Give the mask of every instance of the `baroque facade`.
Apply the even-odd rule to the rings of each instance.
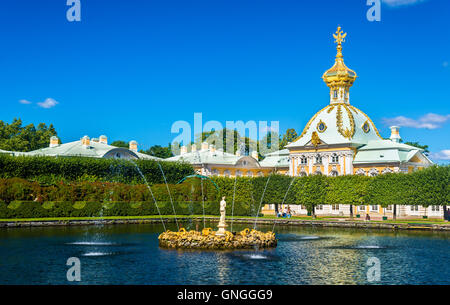
[[[424,168],[433,164],[424,153],[422,149],[401,143],[401,139],[398,126],[391,126],[391,135],[389,139],[383,139],[370,117],[350,103],[350,89],[357,77],[356,72],[350,69],[345,65],[342,51],[342,44],[345,40],[347,34],[338,27],[337,31],[333,36],[337,45],[337,53],[334,65],[321,76],[330,90],[330,103],[320,110],[311,118],[298,138],[286,146],[289,152],[289,175],[294,176],[321,175],[333,176],[350,175],[354,174],[359,175],[375,176],[387,173],[410,172]],[[398,217],[412,217],[425,216],[434,217],[443,217],[443,207],[399,206],[396,212]],[[368,214],[375,218],[384,216],[392,217],[393,207],[383,208],[377,205],[370,206],[362,206],[355,208],[354,214],[360,216]],[[316,215],[346,216],[350,215],[350,206],[336,204],[317,206]],[[304,206],[289,206],[296,215],[304,215],[308,214]],[[266,205],[262,211],[266,214],[274,214],[274,205]]]
[[[353,174],[373,176],[385,173],[396,172],[409,172],[429,166],[433,163],[423,153],[422,149],[401,143],[401,139],[398,126],[392,126],[390,139],[383,139],[372,120],[362,111],[350,104],[350,89],[357,77],[356,73],[345,65],[342,50],[342,45],[346,36],[339,27],[334,37],[337,44],[337,53],[334,65],[323,74],[322,78],[329,88],[330,92],[330,103],[315,114],[307,124],[300,136],[286,147],[289,151],[290,161],[289,175],[298,176],[320,174],[331,176],[336,176]]]

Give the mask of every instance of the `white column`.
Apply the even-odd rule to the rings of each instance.
[[[322,156],[322,161],[324,168],[324,175],[328,176],[329,172],[328,171],[329,160],[329,156],[330,155],[326,154]]]
[[[342,154],[340,156],[339,154],[339,159],[340,171],[340,175],[345,175],[344,160],[345,156],[346,155]]]

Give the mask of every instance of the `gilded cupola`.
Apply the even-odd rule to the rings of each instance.
[[[347,34],[342,31],[340,25],[336,32],[333,36],[337,45],[337,53],[334,65],[328,70],[324,73],[322,77],[325,82],[330,89],[330,104],[334,104],[341,103],[349,104],[349,90],[353,83],[357,77],[356,73],[345,65],[342,52],[342,44],[345,40]]]

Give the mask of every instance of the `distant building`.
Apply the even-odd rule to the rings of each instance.
[[[129,141],[129,149],[108,145],[108,140],[106,136],[103,135],[98,138],[91,139],[87,136],[82,137],[80,140],[62,144],[59,144],[59,139],[55,136],[51,137],[50,140],[49,147],[44,148],[28,152],[14,152],[14,155],[37,156],[70,157],[81,157],[104,158],[129,159],[163,160],[162,159],[138,152],[138,145],[136,141]]]
[[[274,168],[266,166],[258,161],[258,156],[256,152],[254,152],[249,156],[242,156],[238,150],[236,154],[227,153],[221,150],[216,150],[214,146],[207,143],[202,143],[200,149],[198,150],[195,144],[191,145],[191,150],[189,153],[186,146],[181,147],[181,151],[179,155],[164,160],[167,161],[178,161],[190,163],[193,166],[197,173],[208,176],[241,177],[248,177],[267,176]]]

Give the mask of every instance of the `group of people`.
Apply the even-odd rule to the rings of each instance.
[[[290,218],[292,215],[292,211],[289,205],[288,206],[281,210],[278,210],[278,212],[277,217]]]

